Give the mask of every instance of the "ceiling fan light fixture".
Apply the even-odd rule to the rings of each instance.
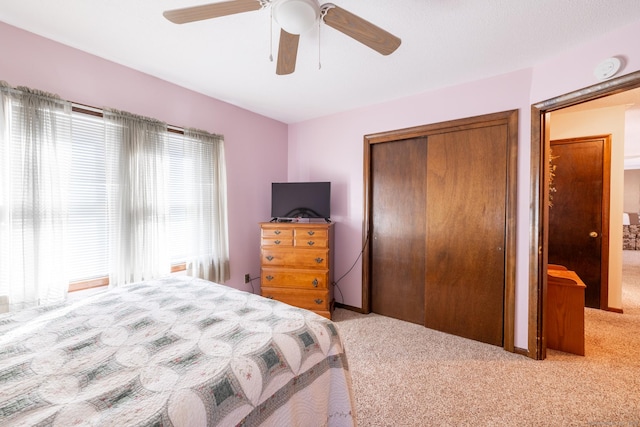
[[[276,75],[292,74],[295,70],[300,35],[316,25],[318,30],[318,43],[320,39],[320,24],[323,23],[336,30],[383,55],[388,55],[394,52],[401,44],[401,39],[357,15],[331,3],[326,3],[320,6],[318,0],[219,0],[215,3],[166,11],[163,14],[166,19],[177,24],[185,23],[254,11],[269,8],[270,14],[270,26],[271,48],[273,48],[273,25],[274,21],[281,27],[279,39],[278,56]],[[273,61],[272,49],[269,60]]]
[[[320,9],[316,0],[278,0],[272,7],[272,11],[274,19],[283,30],[291,34],[301,34],[314,27],[320,17]]]

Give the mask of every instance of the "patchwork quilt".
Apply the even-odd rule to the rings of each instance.
[[[78,301],[0,315],[0,426],[256,426],[354,426],[355,422],[350,374],[342,342],[334,323],[314,313],[208,281],[184,276],[172,276],[163,279],[142,282],[103,292]]]

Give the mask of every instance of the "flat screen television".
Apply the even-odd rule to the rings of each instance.
[[[272,220],[285,220],[293,218],[323,218],[328,221],[330,217],[330,206],[331,182],[288,182],[286,183],[272,183],[271,212]]]

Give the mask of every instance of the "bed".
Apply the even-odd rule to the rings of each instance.
[[[234,426],[353,426],[355,421],[350,374],[341,338],[334,323],[314,313],[208,281],[185,276],[172,276],[162,279],[142,282],[107,291],[76,301],[0,315],[0,425],[23,426]]]

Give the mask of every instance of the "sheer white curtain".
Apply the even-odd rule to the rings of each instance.
[[[107,147],[107,176],[109,199],[109,215],[111,220],[110,257],[110,286],[114,287],[142,280],[160,277],[170,273],[170,262],[168,253],[167,224],[168,212],[167,195],[168,161],[167,126],[162,122],[114,110],[104,110],[105,132]]]
[[[65,240],[68,202],[68,181],[71,157],[71,103],[60,100],[57,96],[21,87],[14,89],[0,81],[0,297],[8,301],[11,310],[65,300],[68,286]]]
[[[184,129],[184,160],[186,165],[191,165],[185,169],[185,195],[187,211],[186,251],[187,273],[194,276],[221,283],[230,279],[228,239],[227,194],[226,172],[223,137],[194,129]]]

